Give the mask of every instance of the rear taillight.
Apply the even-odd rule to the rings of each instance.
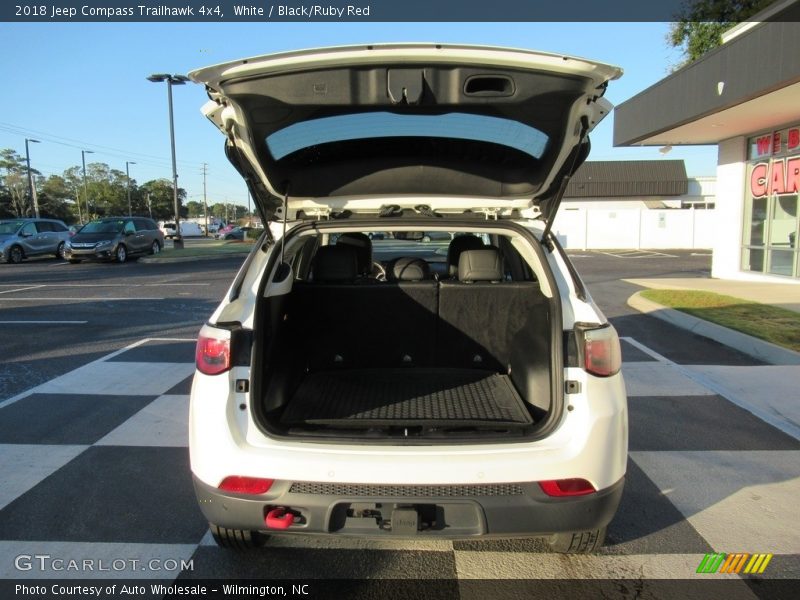
[[[576,327],[576,336],[579,348],[582,352],[583,360],[583,368],[588,372],[596,376],[605,377],[618,373],[621,367],[621,352],[619,339],[616,331],[610,324],[597,328]]]
[[[197,342],[195,356],[197,369],[202,373],[208,375],[214,375],[225,372],[231,368],[231,335],[229,331],[211,327],[207,325],[201,329]]]
[[[596,490],[592,484],[585,479],[574,478],[567,479],[540,481],[539,485],[544,492],[549,496],[556,497],[580,496],[595,493]]]
[[[271,479],[258,478],[242,476],[228,476],[219,484],[218,489],[229,492],[254,495],[263,494],[269,490],[275,481]]]

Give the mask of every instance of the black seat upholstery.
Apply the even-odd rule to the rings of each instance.
[[[370,276],[372,269],[372,243],[370,239],[366,234],[359,232],[348,232],[340,235],[335,246],[347,246],[355,249],[357,258],[357,272],[359,276]]]
[[[414,257],[403,257],[395,260],[390,264],[387,273],[388,280],[393,282],[404,281],[423,281],[431,279],[430,267],[426,261],[422,259]]]
[[[506,373],[512,364],[513,353],[519,350],[519,340],[526,337],[524,331],[530,331],[532,338],[541,328],[547,313],[545,299],[536,282],[504,282],[504,267],[499,251],[492,246],[481,249],[464,251],[459,258],[459,280],[440,281],[439,310],[439,326],[437,338],[437,363],[441,366],[490,369]]]
[[[484,282],[501,282],[504,278],[504,269],[502,259],[499,250],[492,246],[488,246],[483,249],[465,251],[461,253],[458,265],[458,280],[463,283]]]
[[[449,244],[447,257],[448,271],[448,276],[454,278],[457,276],[460,257],[463,252],[467,250],[471,250],[483,248],[484,244],[482,240],[476,236],[472,235],[462,235],[454,238]]]
[[[316,283],[342,283],[355,281],[358,275],[357,251],[354,247],[345,245],[337,245],[333,246],[323,246],[318,249],[312,262],[312,280]]]

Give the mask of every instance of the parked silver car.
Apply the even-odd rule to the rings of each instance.
[[[4,262],[13,263],[19,263],[25,258],[34,256],[51,254],[59,258],[64,258],[65,243],[70,237],[69,229],[62,221],[53,219],[20,218],[0,220],[0,257]]]
[[[130,255],[145,254],[158,254],[164,246],[164,236],[152,219],[141,217],[109,217],[88,222],[82,229],[78,231],[66,245],[65,256],[72,264],[86,260],[108,260],[124,263]]]

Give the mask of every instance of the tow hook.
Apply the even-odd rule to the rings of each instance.
[[[273,529],[284,530],[290,528],[296,516],[285,507],[276,507],[268,511],[265,518],[265,523],[268,529]]]

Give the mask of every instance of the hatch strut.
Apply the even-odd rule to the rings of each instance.
[[[284,257],[285,241],[286,231],[288,216],[288,204],[289,186],[289,182],[287,182],[283,200],[283,223],[281,243],[281,259],[280,261],[283,265],[284,261]]]
[[[572,174],[576,168],[576,163],[580,152],[580,148],[586,137],[588,129],[588,120],[585,116],[581,118],[581,132],[572,157],[572,163],[564,176],[548,210],[547,218],[541,240],[547,245],[548,249],[552,252],[554,248],[553,244],[551,231],[554,219],[566,190]]]
[[[287,181],[286,189],[283,200],[283,230],[281,240],[280,261],[272,281],[278,283],[284,281],[291,271],[291,269],[284,259],[285,249],[285,241],[288,216],[287,209],[288,205],[289,185]]]

